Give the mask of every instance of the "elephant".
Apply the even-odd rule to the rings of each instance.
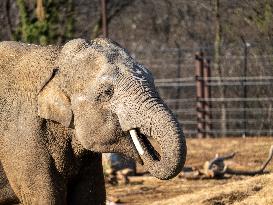
[[[181,170],[185,164],[187,150],[185,137],[182,129],[177,119],[160,97],[154,83],[153,77],[150,71],[131,57],[128,51],[110,39],[104,38],[97,38],[90,41],[79,39],[70,40],[62,46],[42,46],[11,41],[5,41],[0,43],[0,160],[0,204],[105,204],[106,198],[103,172],[101,162],[101,153],[120,153],[133,159],[140,164],[155,177],[165,180],[175,177]],[[156,150],[150,140],[154,139],[160,147]]]

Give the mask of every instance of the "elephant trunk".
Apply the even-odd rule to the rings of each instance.
[[[180,172],[184,165],[186,158],[186,153],[187,151],[185,138],[182,130],[178,122],[174,116],[165,104],[160,100],[160,102],[153,102],[153,105],[148,107],[150,107],[149,111],[146,110],[147,116],[143,122],[143,117],[136,131],[137,135],[133,139],[135,145],[140,155],[146,169],[154,176],[160,179],[169,179],[174,177]],[[158,144],[161,151],[159,155],[152,145],[148,140],[151,136]],[[147,108],[147,104],[143,108],[143,109]],[[135,142],[138,141],[139,145]],[[141,150],[143,150],[141,154]]]

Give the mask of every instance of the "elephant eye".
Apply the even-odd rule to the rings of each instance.
[[[114,90],[113,86],[112,86],[108,85],[110,86],[105,86],[99,90],[98,94],[96,98],[96,101],[99,102],[105,102],[110,100],[113,95],[114,91]]]

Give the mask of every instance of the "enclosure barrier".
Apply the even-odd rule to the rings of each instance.
[[[185,134],[189,136],[196,136],[200,138],[206,137],[227,136],[246,136],[257,135],[272,136],[273,132],[273,125],[272,121],[273,115],[273,98],[272,94],[273,76],[267,76],[263,75],[257,76],[215,76],[211,77],[211,69],[210,62],[201,51],[195,55],[195,69],[195,77],[162,79],[155,79],[156,85],[160,91],[167,88],[170,89],[184,88],[195,92],[195,98],[166,98],[164,99],[168,105],[174,112],[180,121],[183,127],[192,126],[184,130]],[[215,94],[222,85],[234,93],[238,92],[240,94],[221,97]],[[224,132],[219,125],[224,122],[220,115],[223,110],[219,107],[219,103],[225,103],[225,110],[227,117],[225,121],[227,128]],[[259,95],[259,87],[266,91],[264,96]],[[252,92],[257,96],[252,95],[251,90],[257,89],[256,93]],[[246,93],[248,87],[249,94]],[[183,106],[188,103],[188,107]]]

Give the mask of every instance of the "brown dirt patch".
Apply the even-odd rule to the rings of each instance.
[[[130,177],[130,184],[114,186],[107,184],[107,195],[109,199],[114,198],[118,198],[121,204],[136,204],[171,205],[196,204],[213,205],[242,204],[255,204],[260,205],[273,204],[273,174],[268,174],[254,177],[234,176],[219,180],[205,179],[207,180],[188,180],[177,177],[168,181],[161,181],[149,176]],[[186,166],[193,166],[198,168],[202,167],[204,162],[214,157],[216,153],[225,154],[232,152],[237,152],[236,156],[228,163],[231,167],[239,169],[253,169],[259,167],[267,157],[269,148],[273,143],[273,138],[261,137],[253,138],[231,138],[209,139],[188,139],[187,143],[188,147],[188,153]],[[273,161],[267,167],[267,171],[273,171]],[[141,167],[138,167],[138,171],[142,171]]]

